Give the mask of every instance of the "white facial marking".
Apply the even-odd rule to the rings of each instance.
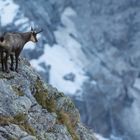
[[[30,39],[32,42],[36,42],[35,38],[32,34]]]

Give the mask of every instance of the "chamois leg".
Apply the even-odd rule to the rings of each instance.
[[[19,54],[15,54],[16,64],[15,70],[18,74],[18,64]]]
[[[3,51],[0,52],[1,54],[1,60],[2,70],[4,73],[4,60]]]
[[[8,59],[10,55],[10,54],[9,50],[7,53],[6,51],[5,61],[4,59],[5,63],[4,61],[5,65],[5,70],[8,74],[10,72],[8,64]]]
[[[14,59],[13,54],[10,54],[11,64],[10,68],[13,72],[14,71],[13,62],[14,64]]]

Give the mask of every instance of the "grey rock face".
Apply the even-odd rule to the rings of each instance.
[[[1,84],[0,93],[0,138],[3,140],[10,139],[33,140],[72,140],[76,138],[80,140],[80,135],[76,132],[77,126],[79,123],[79,114],[78,110],[77,110],[69,97],[64,96],[64,94],[57,91],[57,89],[43,82],[40,77],[32,68],[26,60],[21,58],[20,63],[19,69],[19,73],[13,72],[8,73],[4,73],[0,71],[0,86]],[[91,140],[95,140],[93,132],[91,136],[90,131],[85,128],[85,130],[80,132],[90,136]]]
[[[51,132],[46,134],[46,138],[50,140],[58,139],[63,140],[63,139],[68,140],[72,140],[72,137],[68,134],[66,128],[64,126],[60,125],[55,125],[53,128],[54,133]],[[67,133],[67,136],[66,134]]]
[[[16,138],[23,140],[37,140],[35,137],[30,135],[24,131],[18,126],[13,124],[5,126],[1,126],[0,129],[1,133],[0,131],[1,139],[1,140],[14,139],[18,139]]]
[[[84,128],[86,127],[84,127],[80,124],[77,125],[77,130],[76,130],[79,135],[81,140],[94,140],[92,139],[98,140],[95,138],[96,137],[92,135],[92,130],[91,132],[89,131],[87,136],[87,129]],[[83,134],[83,132],[84,132],[84,133]]]

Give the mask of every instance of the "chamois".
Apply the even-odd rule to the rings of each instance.
[[[41,29],[40,31],[35,31],[36,30],[32,29],[32,27],[30,32],[21,33],[15,32],[9,32],[5,33],[1,38],[0,36],[0,44],[1,56],[2,70],[8,72],[9,72],[8,62],[7,62],[10,55],[11,61],[11,70],[14,70],[13,63],[14,59],[13,54],[15,54],[15,58],[16,62],[15,71],[18,72],[18,59],[21,52],[24,46],[27,42],[31,41],[35,43],[38,41],[36,35],[44,30]],[[5,52],[6,54],[5,59],[3,53]]]

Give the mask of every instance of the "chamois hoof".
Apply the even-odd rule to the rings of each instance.
[[[17,69],[14,70],[18,73],[20,71]]]
[[[9,70],[14,71],[14,68],[12,67],[9,68],[11,69]]]
[[[6,73],[10,73],[10,70],[6,70]]]

